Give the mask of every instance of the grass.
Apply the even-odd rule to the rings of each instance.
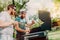
[[[53,32],[54,31],[48,32],[48,39],[51,40],[60,40],[60,30],[55,31]]]

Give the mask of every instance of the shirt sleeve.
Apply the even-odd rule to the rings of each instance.
[[[20,22],[20,18],[18,17],[16,17],[15,20],[16,21]]]

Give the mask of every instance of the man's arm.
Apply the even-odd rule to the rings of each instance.
[[[31,27],[34,23],[35,25],[35,21],[33,20],[32,20],[32,23],[28,23],[24,25],[27,27]]]
[[[13,20],[11,20],[8,22],[6,22],[8,18],[7,19],[8,15],[3,12],[0,14],[0,28],[4,28],[10,26],[12,23],[13,25]],[[5,20],[6,20],[6,21],[5,22]]]
[[[0,28],[4,28],[13,24],[12,20],[11,22],[5,22],[1,20],[0,21]]]
[[[15,29],[20,32],[25,32],[23,33],[30,32],[28,30],[24,30],[19,27],[18,23],[15,24]]]

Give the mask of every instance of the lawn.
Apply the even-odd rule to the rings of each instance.
[[[60,30],[55,31],[53,32],[54,31],[48,32],[48,39],[51,40],[60,40]]]

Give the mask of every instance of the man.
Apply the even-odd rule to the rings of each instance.
[[[26,31],[26,26],[28,26],[26,18],[26,12],[22,10],[20,13],[20,16],[16,17],[16,21],[18,21],[18,24],[16,25],[17,35],[17,40],[24,40],[23,34],[24,35],[29,32],[31,31],[28,29]],[[33,20],[31,24],[28,25],[33,25],[34,23],[34,22]],[[18,27],[18,25],[19,25],[19,26]]]
[[[13,13],[15,9],[15,6],[11,4],[9,6],[8,4],[7,11],[5,11],[1,12],[0,17],[0,40],[13,40],[13,26],[14,22],[11,18],[11,13]]]

